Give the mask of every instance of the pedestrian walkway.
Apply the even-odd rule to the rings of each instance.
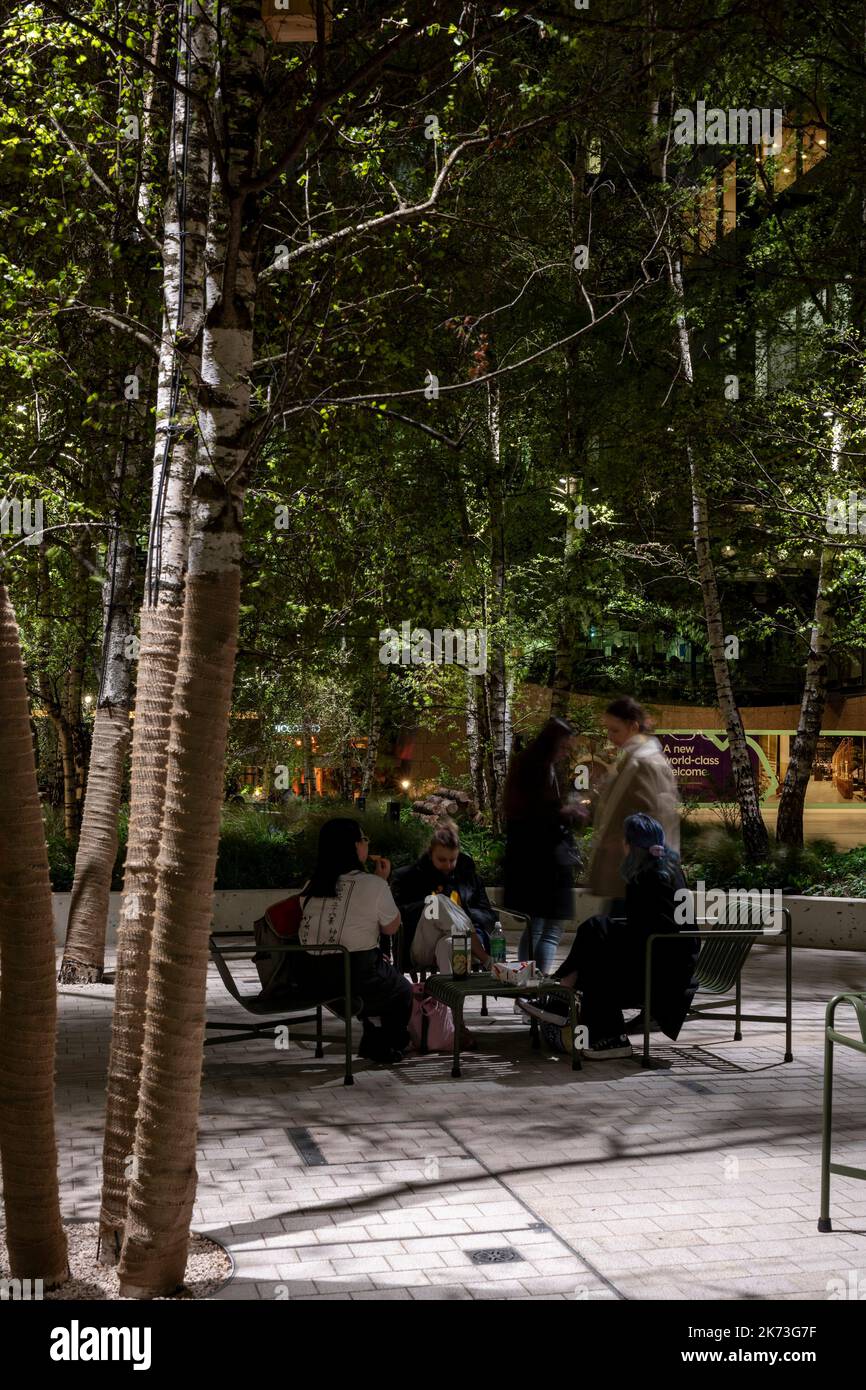
[[[227,1245],[235,1262],[235,1275],[218,1299],[762,1299],[866,1297],[866,1183],[833,1179],[834,1233],[817,1234],[823,1006],[832,992],[866,988],[866,965],[860,953],[795,951],[795,1062],[784,1065],[782,1031],[774,1025],[746,1024],[744,1042],[732,1043],[729,1023],[689,1023],[675,1046],[656,1034],[656,1069],[643,1072],[636,1061],[588,1063],[574,1074],[566,1061],[530,1051],[528,1029],[505,1002],[491,1004],[491,1017],[467,1016],[482,1050],[465,1056],[463,1078],[450,1078],[450,1057],[416,1057],[389,1071],[359,1061],[354,1088],[343,1087],[338,1031],[320,1061],[309,1042],[292,1039],[286,1051],[264,1041],[206,1050],[195,1225]],[[92,1220],[96,1213],[112,991],[104,987],[62,987],[58,1085],[64,1210],[71,1217]],[[838,1161],[863,1165],[866,1154],[863,1059],[838,1049],[836,1118]],[[759,1013],[780,1008],[781,956],[773,946],[753,950],[743,994]],[[209,985],[209,1016],[231,1018],[233,1006],[215,975]]]

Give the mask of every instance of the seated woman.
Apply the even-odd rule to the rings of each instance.
[[[343,993],[343,958],[341,952],[316,953],[316,944],[344,945],[351,954],[351,980],[353,994],[361,999],[363,1032],[359,1055],[387,1064],[401,1060],[409,1041],[407,1026],[412,1006],[412,987],[408,980],[384,960],[379,949],[380,933],[389,936],[398,931],[401,919],[387,882],[391,865],[386,859],[376,859],[372,875],[363,870],[368,856],[368,841],[359,823],[349,818],[334,818],[321,825],[315,868],[303,894],[299,942],[310,949],[294,958],[296,977],[301,988],[322,999],[336,997]]]
[[[473,928],[472,953],[484,965],[489,961],[489,937],[496,920],[496,912],[490,903],[471,857],[460,850],[458,827],[451,819],[444,819],[435,826],[427,851],[414,863],[395,872],[393,882],[394,897],[399,907],[403,923],[403,967],[409,970],[410,964],[423,969],[451,969],[437,949],[441,934],[434,923],[424,917],[424,907],[431,895],[443,894],[459,905],[471,920]],[[419,923],[422,929],[416,941]]]
[[[620,871],[625,884],[625,920],[602,916],[591,917],[579,926],[569,955],[553,976],[582,993],[580,1021],[588,1029],[589,1041],[583,1056],[609,1060],[633,1055],[621,1008],[644,1006],[646,941],[652,933],[676,933],[679,929],[674,917],[676,891],[685,885],[678,854],[666,845],[663,827],[647,814],[639,813],[627,817],[624,823],[626,857]],[[665,1034],[675,1041],[695,994],[694,968],[700,941],[684,934],[682,941],[663,941],[654,946],[651,991],[651,1014]],[[521,1004],[525,1011],[558,1029],[566,1022],[567,1012],[561,1001],[550,998]]]

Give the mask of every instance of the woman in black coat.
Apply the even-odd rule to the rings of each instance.
[[[583,1055],[602,1059],[632,1056],[632,1050],[622,1012],[623,1007],[642,1008],[644,1002],[646,945],[650,934],[680,932],[675,913],[678,892],[686,887],[678,854],[667,847],[661,823],[642,812],[627,817],[624,823],[626,857],[620,871],[625,882],[625,919],[601,916],[590,918],[579,925],[570,953],[554,977],[582,992],[580,1022],[588,1029],[589,1041]],[[661,941],[654,946],[651,988],[651,1015],[665,1034],[675,1041],[691,1005],[696,987],[694,972],[700,941],[685,933],[679,941]],[[548,999],[521,1007],[548,1023],[565,1023],[561,1002]]]
[[[403,969],[409,969],[412,943],[425,903],[432,894],[443,893],[448,897],[456,893],[460,905],[470,918],[485,952],[489,952],[489,938],[497,917],[470,856],[460,851],[458,830],[454,821],[444,820],[435,827],[428,850],[413,864],[395,871],[392,878],[391,887],[394,898],[400,910],[403,928]]]
[[[521,959],[534,959],[542,975],[551,971],[564,922],[573,918],[574,845],[570,825],[578,809],[564,806],[554,768],[567,752],[574,734],[570,725],[562,719],[551,718],[525,750],[512,757],[506,782],[504,804],[506,828],[503,907],[530,916],[530,927],[521,938],[519,949]]]

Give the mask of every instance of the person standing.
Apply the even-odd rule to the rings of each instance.
[[[524,750],[511,758],[504,794],[506,833],[503,904],[505,909],[527,914],[531,921],[520,940],[520,959],[534,959],[542,975],[550,973],[565,922],[573,917],[572,891],[576,853],[569,824],[579,809],[564,804],[556,774],[556,765],[565,758],[572,746],[573,728],[564,720],[552,717]]]
[[[615,915],[624,909],[621,872],[623,825],[627,817],[641,812],[652,817],[662,825],[667,847],[678,853],[680,845],[680,804],[675,778],[658,740],[651,736],[652,724],[644,708],[631,697],[621,697],[608,704],[602,721],[618,754],[612,769],[601,788],[593,819],[595,827],[586,880],[588,892],[609,902],[609,910]]]

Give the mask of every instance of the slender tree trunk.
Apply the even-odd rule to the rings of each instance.
[[[563,585],[564,595],[557,626],[557,644],[554,662],[549,716],[566,720],[569,714],[572,679],[573,649],[576,633],[569,609],[570,594],[569,590],[572,574],[572,559],[577,547],[577,531],[574,525],[573,508],[575,498],[580,495],[579,483],[573,474],[569,474],[565,480],[566,510],[566,522],[563,549]],[[557,773],[564,780],[567,771],[568,761],[567,757],[557,768]],[[569,450],[573,449],[573,422],[569,429]]]
[[[61,758],[63,783],[64,836],[68,844],[74,845],[77,837],[78,818],[75,791],[75,759],[71,732],[63,715],[50,714],[56,730]]]
[[[180,658],[169,749],[169,778],[164,805],[164,829],[157,867],[159,877],[146,1013],[139,1105],[126,1228],[119,1269],[123,1296],[150,1298],[173,1292],[183,1283],[196,1184],[195,1158],[204,1030],[208,948],[221,809],[225,743],[231,698],[239,604],[239,568],[230,562],[231,534],[222,532],[229,567],[214,571],[215,555],[191,551]]]
[[[308,801],[314,800],[317,794],[312,753],[311,738],[305,717],[302,723],[302,758],[305,796]]]
[[[117,1262],[126,1220],[130,1161],[133,1151],[144,1033],[146,994],[154,916],[172,704],[179,659],[191,489],[198,439],[195,409],[200,380],[210,156],[200,104],[191,100],[188,114],[182,94],[175,91],[171,128],[168,190],[164,205],[163,272],[163,328],[158,377],[150,540],[145,601],[140,614],[138,671],[131,758],[132,774],[129,829],[117,955],[115,1004],[108,1074],[99,1257],[110,1265]],[[194,92],[206,93],[213,64],[214,30],[196,8],[188,37],[181,28],[184,79]],[[178,202],[184,202],[184,226],[178,224]]]
[[[130,716],[133,684],[130,640],[133,636],[132,603],[135,552],[134,539],[122,526],[120,506],[115,509],[115,527],[108,547],[103,595],[104,629],[101,687],[97,705],[83,818],[76,860],[66,941],[60,976],[62,982],[90,982],[102,979],[111,881],[118,846],[118,820],[125,762],[131,739]],[[122,471],[114,481],[122,486]]]
[[[466,707],[467,742],[472,790],[479,810],[486,810],[487,804],[481,732],[479,725],[479,702],[483,697],[483,678],[467,672]]]
[[[196,1181],[196,1152],[210,924],[240,600],[241,521],[248,457],[255,300],[255,227],[244,220],[254,211],[232,187],[222,191],[213,171],[210,216],[214,245],[225,248],[224,258],[212,271],[221,293],[208,303],[202,350],[201,441],[195,477],[182,643],[172,718],[142,1062],[141,1085],[126,1233],[119,1268],[122,1295],[148,1298],[173,1291],[184,1278]],[[231,10],[230,89],[223,92],[229,143],[227,163],[234,186],[253,172],[257,155],[264,66],[263,28],[258,7],[246,2]]]
[[[54,1114],[54,1081],[56,1026],[55,952],[49,867],[37,783],[26,684],[17,625],[5,587],[0,584],[0,724],[4,739],[4,785],[0,805],[0,1118],[0,1165],[2,1169],[7,1245],[13,1278],[43,1279],[46,1288],[62,1282],[68,1274],[66,1241],[61,1222]]]
[[[761,860],[769,849],[769,836],[761,813],[757,787],[741,716],[734,694],[725,649],[725,634],[716,574],[711,551],[708,503],[695,447],[691,438],[687,438],[686,445],[692,496],[692,530],[706,619],[709,650],[719,708],[727,731],[733,777],[741,817],[744,846],[748,860]],[[674,295],[676,307],[676,328],[682,373],[688,389],[693,388],[694,378],[690,339],[685,312],[685,297],[679,255],[668,252],[669,282]]]
[[[493,829],[496,834],[501,826],[502,804],[507,766],[507,682],[504,640],[504,630],[507,574],[505,552],[504,478],[502,459],[501,420],[501,402],[498,380],[488,384],[488,430],[490,450],[489,491],[491,584],[489,610],[487,693],[489,741],[490,809]]]
[[[574,582],[572,560],[580,533],[574,525],[573,507],[583,488],[586,464],[582,407],[584,396],[579,379],[582,344],[575,340],[565,350],[565,388],[566,476],[565,480],[566,520],[562,559],[562,593],[560,597],[550,708],[550,716],[567,719],[572,685],[573,654],[577,630],[573,610],[572,586]],[[570,220],[572,246],[585,245],[587,241],[588,200],[586,194],[587,154],[585,131],[576,137],[572,170]],[[575,276],[573,296],[576,306],[582,301],[581,283]]]
[[[367,797],[373,785],[381,734],[381,712],[379,684],[375,673],[371,690],[368,726],[368,740],[362,767],[360,795]]]
[[[832,575],[834,552],[825,547],[821,554],[809,651],[806,663],[804,685],[797,731],[791,751],[779,804],[776,833],[778,843],[796,846],[803,845],[803,819],[806,791],[811,775],[825,707],[827,672],[833,623],[833,608],[828,592]]]
[[[707,497],[693,439],[687,436],[686,447],[692,494],[692,532],[704,605],[709,649],[718,705],[727,731],[734,780],[741,818],[744,846],[748,860],[760,860],[769,849],[769,836],[761,814],[758,793],[741,716],[735,699],[725,650],[724,629],[717,579],[712,558]],[[656,7],[650,0],[645,7],[646,24],[643,39],[643,56],[646,79],[648,120],[657,135],[650,159],[652,174],[663,183],[667,182],[667,142],[659,137],[661,103],[658,85],[660,77],[655,58]],[[694,388],[694,374],[680,251],[665,245],[668,281],[674,299],[676,340],[682,374],[688,391]]]

